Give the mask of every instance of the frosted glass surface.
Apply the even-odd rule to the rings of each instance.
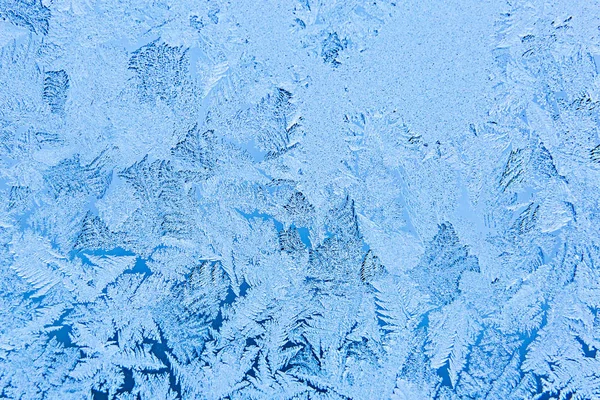
[[[600,400],[600,149],[600,0],[375,0],[0,0],[0,398],[28,400],[161,400],[166,399],[413,400],[428,399],[551,400]]]

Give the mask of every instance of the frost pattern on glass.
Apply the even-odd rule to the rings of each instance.
[[[0,0],[0,399],[172,399],[382,399],[405,400],[432,399],[600,399],[600,11],[599,1],[385,0],[284,0],[280,1],[156,0],[98,1]]]

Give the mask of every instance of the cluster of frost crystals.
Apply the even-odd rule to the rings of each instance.
[[[600,399],[600,4],[594,0],[449,0],[151,0],[0,0],[0,398],[30,400],[278,399],[301,400]]]

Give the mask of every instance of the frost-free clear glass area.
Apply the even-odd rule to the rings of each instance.
[[[596,0],[373,0],[0,0],[0,398],[65,400],[262,399],[300,400],[539,399],[600,400],[600,2]]]

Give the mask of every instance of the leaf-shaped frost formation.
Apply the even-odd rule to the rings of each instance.
[[[103,153],[87,165],[81,165],[79,153],[72,157],[64,160],[48,170],[44,177],[49,186],[56,197],[65,195],[86,194],[94,195],[99,198],[103,196],[112,179],[112,171],[108,171],[105,167],[106,162],[106,158]]]
[[[344,50],[345,46],[344,42],[340,40],[337,33],[333,32],[334,33],[329,33],[322,43],[321,57],[322,57],[325,63],[331,63],[334,67],[340,64],[339,60],[337,59],[340,51]]]
[[[177,160],[181,161],[185,169],[190,169],[194,176],[203,177],[210,175],[218,162],[217,156],[215,150],[216,143],[214,137],[214,131],[208,130],[201,133],[197,124],[193,128],[189,130],[185,137],[180,141],[171,149],[171,153]]]
[[[95,216],[90,212],[88,212],[83,220],[80,234],[78,236],[74,245],[74,249],[78,250],[87,249],[91,250],[110,249],[116,244],[115,235],[111,232],[99,216]]]
[[[21,209],[25,207],[28,200],[32,192],[28,187],[20,186],[12,186],[10,191],[8,207],[10,210],[15,209]]]
[[[374,254],[372,250],[369,250],[365,256],[361,265],[360,272],[360,277],[363,282],[369,282],[380,275],[384,273],[385,269],[383,265],[380,261],[378,257]]]
[[[293,227],[291,227],[286,230],[281,230],[279,233],[279,240],[281,251],[284,251],[288,253],[293,253],[305,249],[306,246],[304,244],[297,229]]]
[[[459,239],[451,223],[446,222],[439,225],[438,231],[429,244],[421,261],[412,272],[417,282],[431,294],[435,302],[443,304],[447,304],[453,301],[459,294],[459,281],[462,274],[466,271],[480,272],[477,258],[469,254],[466,246],[460,244]]]
[[[172,47],[164,43],[159,43],[155,41],[133,52],[129,62],[129,69],[136,73],[137,84],[138,92],[142,101],[153,103],[158,99],[166,102],[171,105],[177,97],[186,77],[188,70],[188,64],[187,51],[180,47]]]
[[[50,71],[45,73],[43,96],[44,100],[49,104],[52,113],[60,114],[64,113],[66,101],[67,101],[67,93],[70,86],[70,82],[69,77],[63,69],[58,71]]]
[[[0,17],[7,19],[16,25],[25,26],[34,33],[44,35],[48,34],[49,25],[49,21],[51,14],[50,9],[45,6],[41,0],[32,0],[28,1],[16,0],[5,0],[0,3]]]

